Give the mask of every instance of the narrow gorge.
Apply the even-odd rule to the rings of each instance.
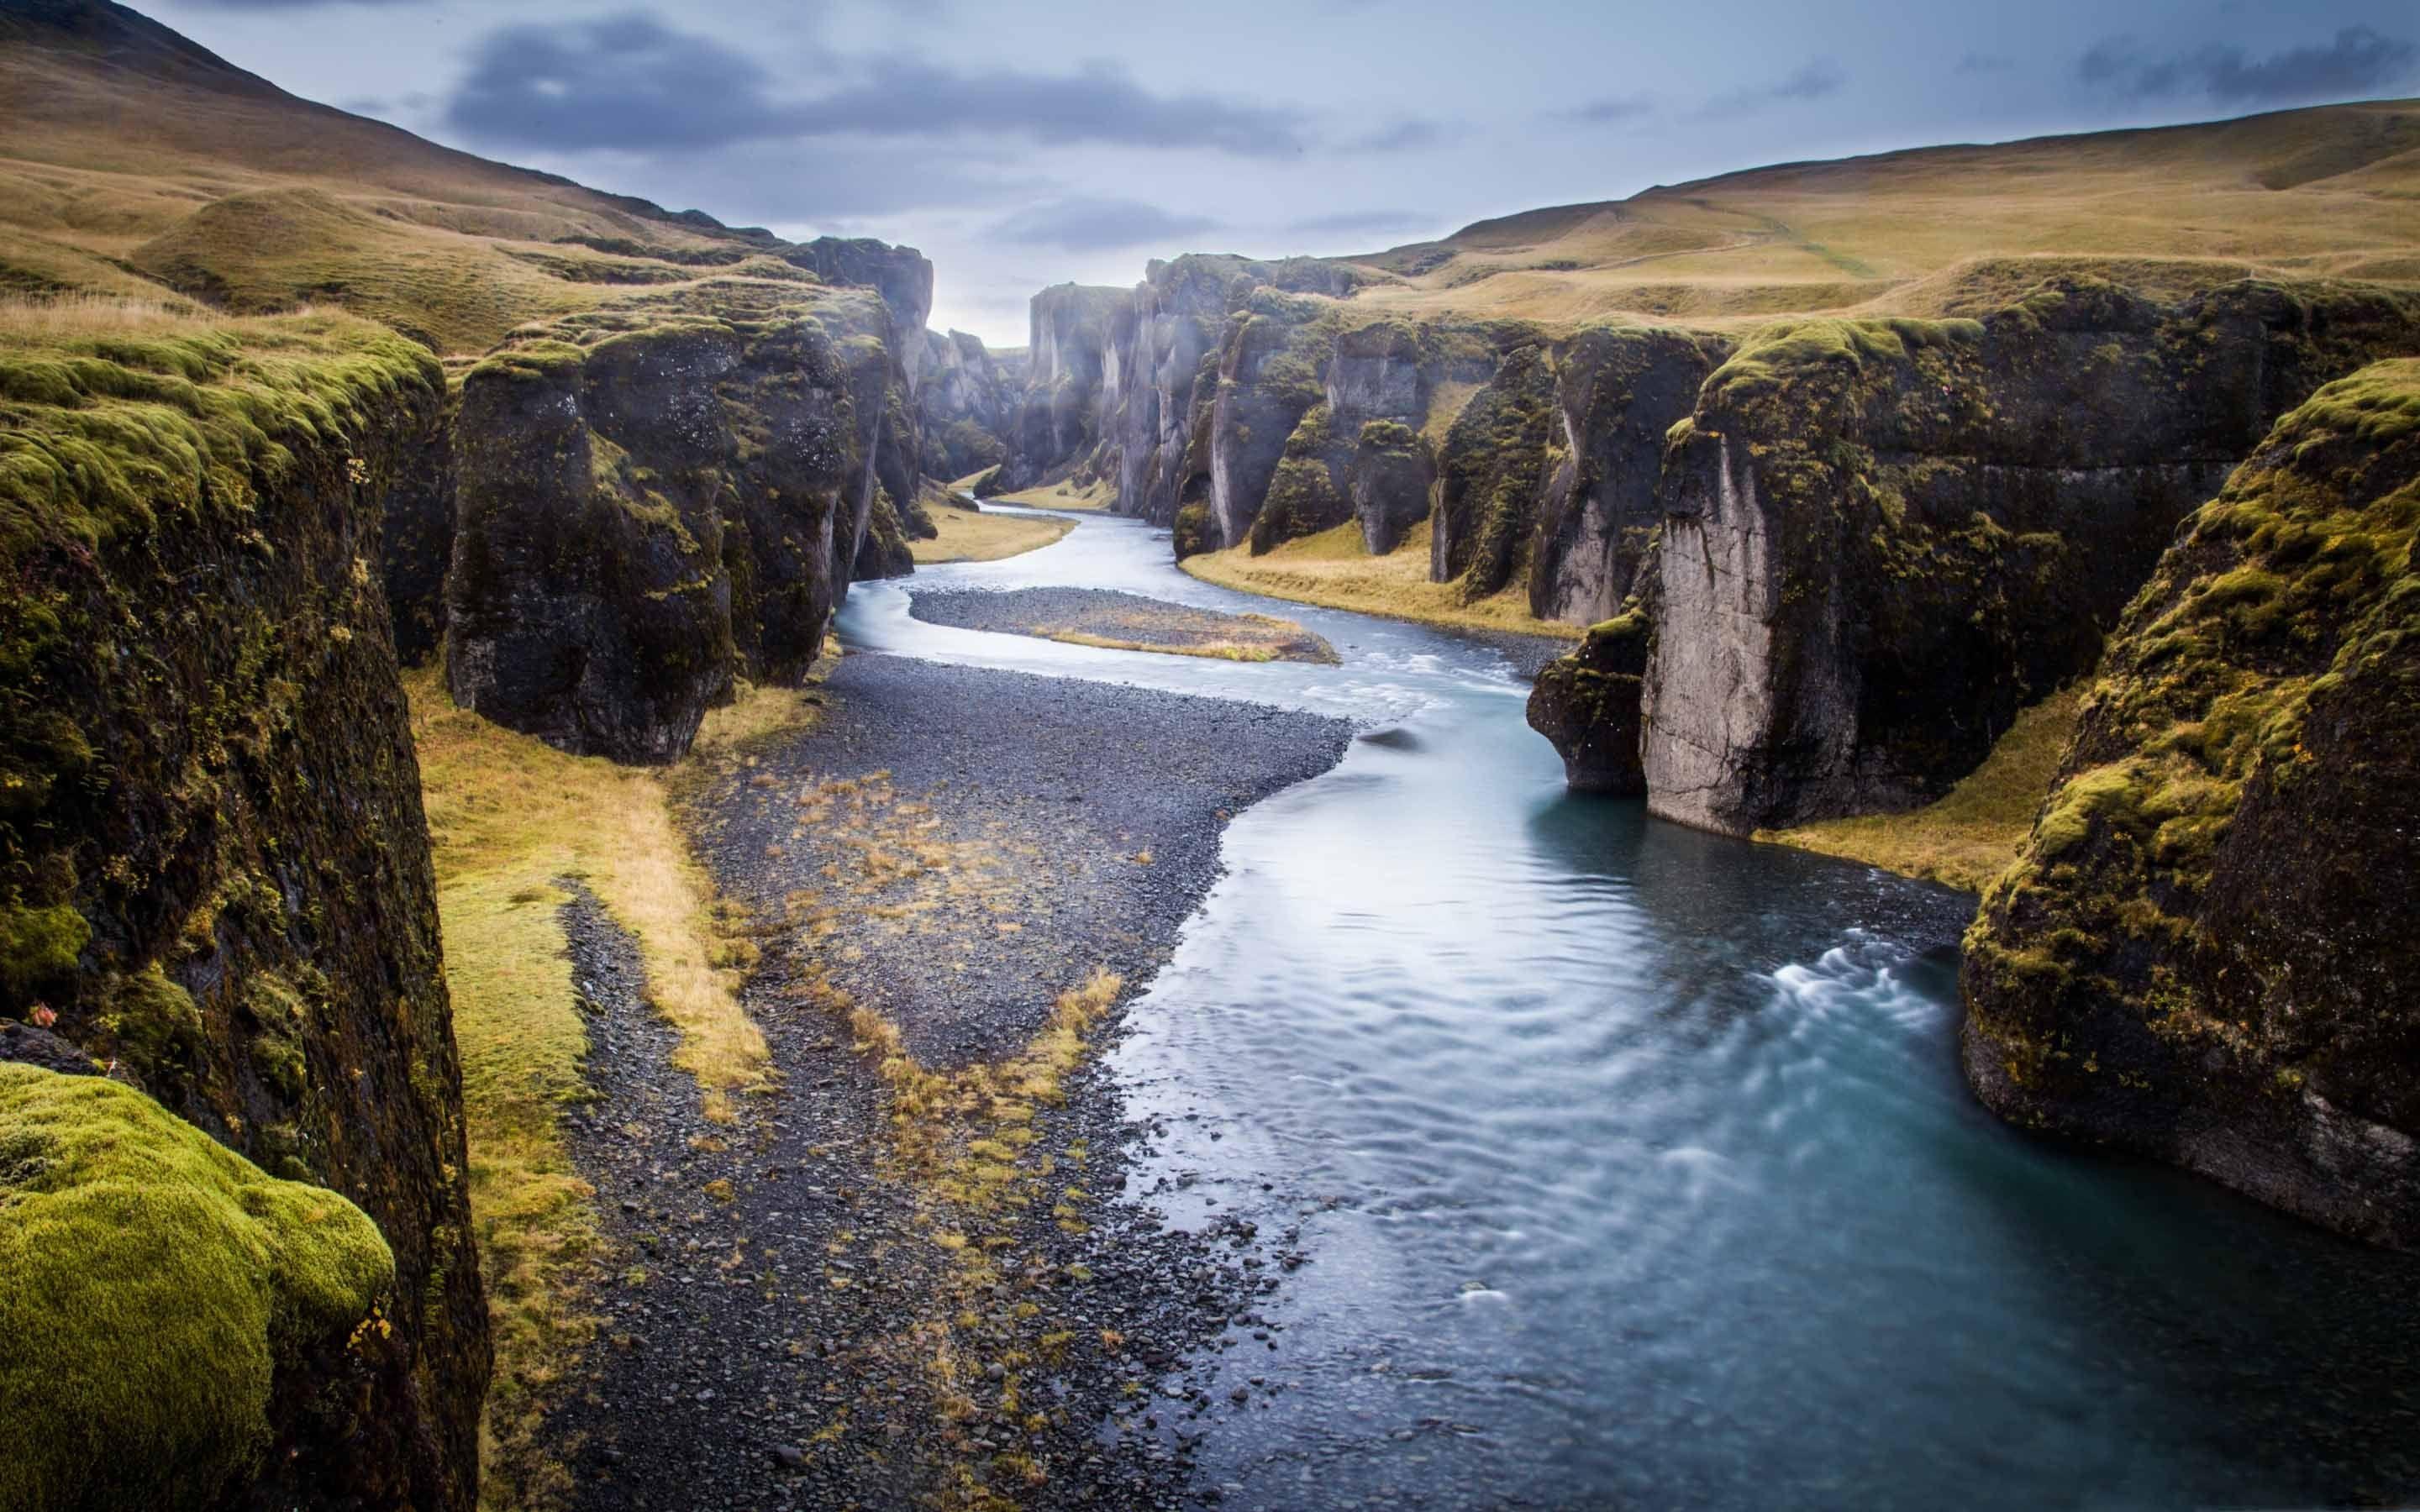
[[[1139,283],[1040,287],[1019,349],[945,329],[950,269],[838,213],[768,231],[507,165],[295,95],[109,0],[0,0],[0,1504],[31,1512],[733,1507],[2395,1504],[2420,1493],[2420,1047],[2412,856],[2420,727],[2420,103],[2369,100],[2214,121],[1784,164],[1510,216],[1359,255],[1140,255]],[[600,165],[759,144],[936,140],[949,75],[824,39],[865,88],[777,100],[771,72],[641,13],[488,31],[444,118],[449,131],[594,131]],[[1278,177],[1311,116],[1153,92],[1105,65],[1078,76],[1163,151],[1228,152]],[[1036,265],[1136,216],[1164,252],[1213,215],[1070,194],[985,233]],[[1059,94],[983,125],[1040,153],[1095,130]],[[649,110],[571,116],[599,57]],[[796,194],[863,193],[799,168]]]

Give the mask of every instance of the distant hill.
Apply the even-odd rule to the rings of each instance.
[[[2002,145],[1929,147],[1832,162],[1776,165],[1646,192],[1625,200],[1544,208],[1476,224],[1442,239],[1336,260],[1375,278],[1356,298],[1372,305],[1570,323],[1622,316],[1696,323],[1812,311],[1941,314],[1988,307],[2060,269],[2099,270],[2149,292],[2184,292],[2252,274],[2420,283],[2420,100],[2331,105],[2181,127],[2038,138]]]
[[[0,0],[0,290],[161,293],[163,285],[240,310],[275,310],[302,301],[342,304],[424,339],[442,352],[480,351],[521,320],[594,306],[624,288],[731,271],[807,281],[812,275],[771,255],[783,246],[765,231],[729,228],[696,211],[679,212],[441,147],[396,128],[295,97],[131,9],[103,0]]]

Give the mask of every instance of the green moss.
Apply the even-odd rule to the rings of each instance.
[[[29,996],[49,981],[71,973],[91,933],[88,924],[73,907],[63,903],[40,908],[0,904],[0,988],[13,997]]]
[[[0,1505],[25,1507],[210,1504],[228,1483],[252,1472],[269,1444],[268,1404],[279,1358],[335,1344],[366,1321],[396,1274],[392,1255],[374,1225],[346,1199],[324,1189],[273,1180],[135,1091],[100,1078],[70,1077],[27,1066],[0,1064]]]
[[[99,1018],[116,1054],[147,1080],[169,1068],[188,1063],[197,1050],[202,1037],[201,1018],[191,995],[183,987],[168,980],[156,962],[120,980]]]

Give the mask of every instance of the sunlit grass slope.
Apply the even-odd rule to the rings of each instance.
[[[1767,167],[1642,193],[1626,200],[1544,208],[1476,224],[1442,240],[1345,260],[1376,279],[1357,299],[1407,312],[1455,312],[1574,324],[1620,316],[1691,323],[1726,323],[1815,310],[1958,315],[1991,306],[2060,266],[2102,271],[2141,288],[2177,293],[2248,276],[2341,276],[2398,283],[2420,282],[2420,101],[2381,101],[2281,112],[2217,123],[1907,150],[1853,159]]]
[[[807,278],[742,234],[439,147],[395,128],[290,96],[130,10],[95,0],[46,0],[39,6],[0,10],[0,290],[36,294],[85,291],[158,296],[173,288],[245,314],[285,309],[304,301],[345,306],[450,352],[482,349],[520,321],[599,303],[630,285],[672,282],[717,271]]]
[[[1289,600],[1440,625],[1547,635],[1575,642],[1581,629],[1535,619],[1529,612],[1526,586],[1517,580],[1497,594],[1465,604],[1459,581],[1430,581],[1432,525],[1425,520],[1413,528],[1393,552],[1376,557],[1368,553],[1357,523],[1349,521],[1328,531],[1280,545],[1261,556],[1251,556],[1248,544],[1187,558],[1179,564],[1189,575],[1219,585]]]

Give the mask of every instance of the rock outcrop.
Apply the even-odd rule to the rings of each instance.
[[[462,1112],[420,787],[379,571],[380,517],[438,432],[444,378],[426,349],[351,318],[312,316],[230,332],[175,328],[0,355],[0,1051],[60,1071],[99,1067],[276,1178],[331,1188],[374,1221],[393,1267],[391,1285],[356,1267],[268,1341],[223,1340],[247,1401],[231,1458],[187,1458],[131,1423],[54,1421],[60,1403],[0,1402],[0,1483],[27,1464],[68,1465],[76,1486],[59,1504],[461,1509],[475,1504],[478,1418],[489,1367],[487,1319],[466,1201]],[[48,1215],[72,1215],[76,1196],[0,1121],[0,1225],[13,1231],[36,1190]],[[169,1286],[209,1258],[200,1247],[140,1266],[142,1234],[105,1235],[106,1265]],[[208,1200],[137,1175],[127,1201]],[[257,1400],[255,1349],[272,1350],[271,1396]],[[33,1273],[5,1265],[0,1288],[32,1285]]]
[[[1579,648],[1542,668],[1528,702],[1527,721],[1554,744],[1564,760],[1568,785],[1575,791],[1622,796],[1641,796],[1648,791],[1641,758],[1641,688],[1652,645],[1649,615],[1637,609],[1591,627]]]
[[[1007,455],[1003,438],[1011,433],[1023,401],[1028,364],[1025,351],[990,353],[979,338],[954,330],[945,334],[926,331],[924,334],[924,377],[919,392],[922,469],[926,475],[947,483],[1001,464]]]
[[[1089,459],[1101,437],[1103,390],[1117,387],[1119,354],[1111,340],[1112,329],[1131,299],[1125,289],[1068,284],[1044,289],[1032,300],[1027,387],[1008,434],[1001,481],[1006,489],[1019,489],[1066,476],[1075,466]]]
[[[706,708],[727,696],[736,673],[772,683],[796,680],[812,662],[880,514],[879,566],[895,571],[917,474],[898,424],[903,384],[884,305],[870,293],[721,280],[656,300],[625,303],[516,337],[467,375],[457,435],[459,522],[449,595],[448,680],[458,703],[566,749],[636,762],[666,762],[685,752]]]
[[[451,407],[444,419],[411,448],[388,494],[381,540],[381,568],[397,656],[404,667],[419,666],[433,657],[442,642],[445,622],[445,588],[457,522]]]
[[[2022,705],[2091,668],[2106,628],[2146,578],[2180,522],[2257,443],[2275,416],[2330,378],[2382,353],[2420,345],[2420,300],[2356,286],[2234,285],[2177,306],[2160,306],[2102,282],[2051,284],[1980,321],[1794,321],[1761,333],[1712,376],[1665,458],[1655,654],[1645,686],[1645,765],[1652,809],[1667,818],[1733,833],[1849,813],[1901,810],[1929,800],[1979,763]]]
[[[2019,861],[1988,890],[1963,961],[1965,1071],[1983,1102],[2016,1123],[2169,1160],[2350,1235],[2420,1249],[2420,876],[2412,863],[2420,792],[2420,362],[2400,360],[2330,385],[2284,418],[2170,547],[2117,628],[2060,774]]]

